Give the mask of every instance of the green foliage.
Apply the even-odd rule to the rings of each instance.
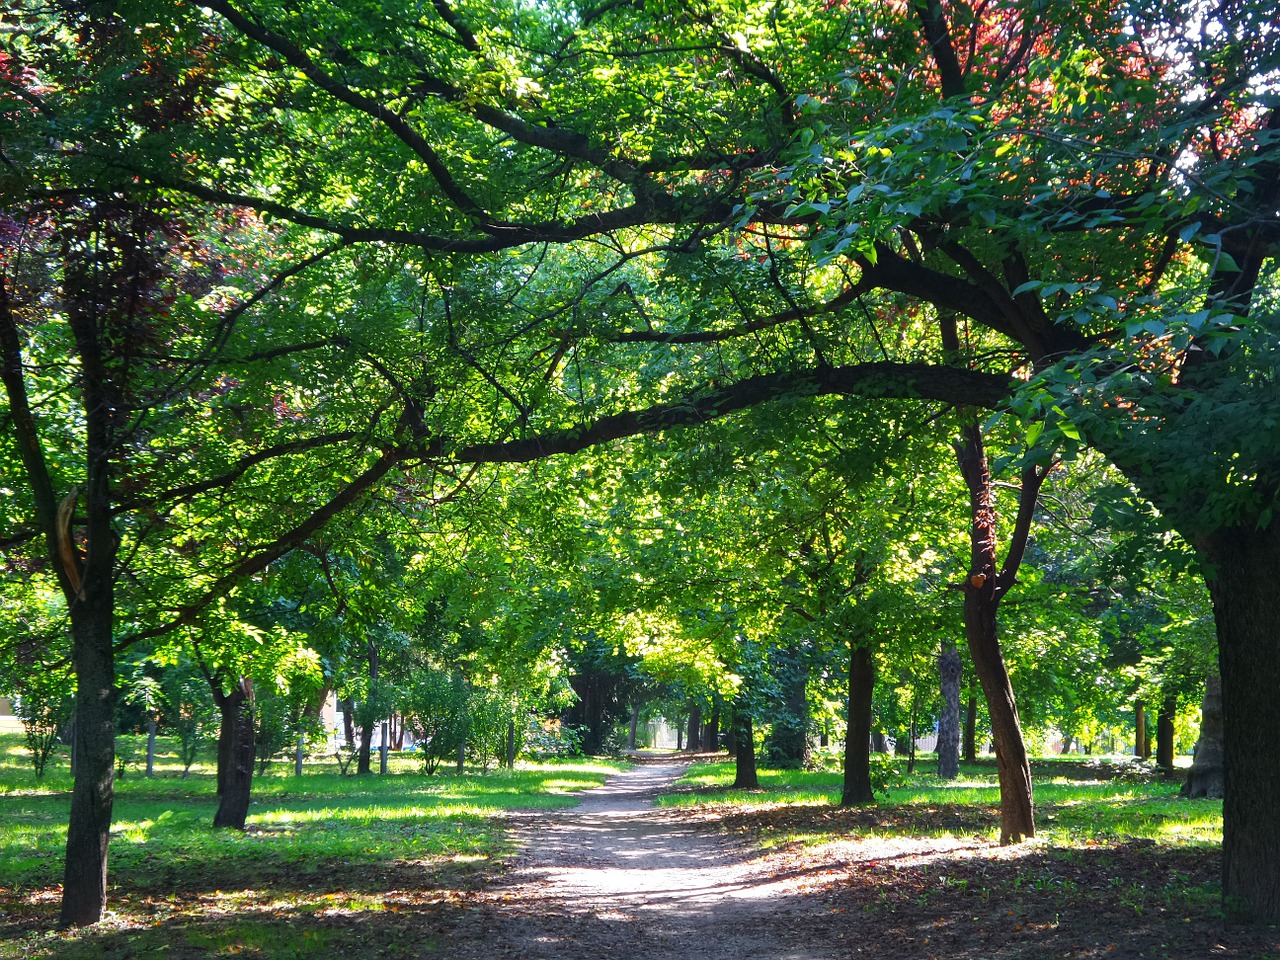
[[[73,714],[72,683],[68,670],[64,669],[41,670],[25,675],[16,685],[15,713],[22,723],[25,743],[36,778],[43,779],[49,759],[60,737],[67,733]]]

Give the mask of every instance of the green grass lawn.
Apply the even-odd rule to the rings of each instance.
[[[1055,845],[1085,844],[1122,839],[1154,840],[1166,845],[1221,844],[1222,801],[1178,799],[1179,781],[1165,780],[1133,764],[1101,760],[1084,764],[1078,757],[1035,760],[1033,767],[1038,840]],[[998,837],[999,792],[994,761],[962,765],[959,780],[943,784],[930,771],[929,761],[923,759],[909,778],[896,768],[889,778],[893,784],[878,794],[876,808],[887,815],[870,824],[869,831],[893,833],[908,830],[914,835]],[[839,771],[760,770],[758,791],[729,790],[735,772],[732,763],[692,765],[674,792],[659,799],[660,804],[672,806],[716,805],[743,811],[838,804],[842,780]],[[820,828],[811,833],[770,831],[768,843],[824,839],[828,832]]]
[[[44,780],[36,781],[18,735],[0,735],[0,958],[33,956],[100,957],[150,952],[160,956],[239,954],[247,942],[265,956],[307,955],[322,944],[341,950],[343,937],[326,923],[298,924],[297,920],[422,906],[477,883],[510,846],[502,815],[513,811],[573,805],[571,793],[598,785],[623,764],[599,761],[519,766],[513,771],[425,776],[412,758],[393,757],[388,776],[342,777],[330,758],[308,762],[303,777],[294,777],[292,763],[277,762],[255,781],[247,832],[214,831],[211,824],[216,805],[213,757],[203,758],[185,779],[168,742],[162,742],[153,780],[133,764],[117,782],[111,850],[109,922],[92,931],[54,932],[71,786],[65,754],[54,757]],[[141,738],[123,745],[130,755],[141,756]]]

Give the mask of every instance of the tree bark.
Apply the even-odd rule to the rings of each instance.
[[[1162,700],[1157,719],[1157,737],[1156,758],[1157,768],[1167,777],[1172,775],[1174,767],[1175,740],[1176,736],[1175,725],[1177,706],[1177,697],[1167,694]]]
[[[847,698],[847,730],[845,739],[843,785],[840,804],[844,806],[855,806],[874,802],[874,794],[870,776],[870,747],[874,685],[874,661],[870,650],[851,640],[848,675]]]
[[[737,702],[734,708],[734,721],[737,750],[735,761],[735,772],[734,789],[758,789],[758,779],[755,754],[753,725],[751,716],[742,702]]]
[[[73,659],[77,681],[75,734],[73,744],[75,773],[67,837],[60,924],[67,927],[94,924],[101,919],[106,904],[108,849],[114,792],[114,736],[116,691],[112,636],[114,613],[111,578],[107,577],[98,582],[86,583],[84,599],[72,604]]]
[[[966,762],[976,762],[976,738],[977,704],[973,677],[971,674],[968,686],[967,700],[963,739],[963,757]]]
[[[1209,583],[1218,635],[1224,733],[1223,874],[1224,907],[1234,916],[1271,923],[1280,922],[1280,818],[1274,814],[1280,791],[1280,761],[1272,737],[1261,732],[1280,730],[1280,656],[1276,638],[1280,635],[1280,607],[1275,603],[1276,584],[1280,582],[1280,536],[1275,527],[1260,531],[1251,525],[1221,531],[1196,543],[1214,577]]]
[[[1140,759],[1145,759],[1149,754],[1147,746],[1147,735],[1144,704],[1140,701],[1135,704],[1135,737],[1134,756]]]
[[[691,706],[686,741],[686,751],[693,753],[699,752],[701,748],[702,712],[700,705],[695,704]]]
[[[713,753],[718,751],[719,745],[719,707],[716,705],[704,726],[702,736],[702,745],[704,751]]]
[[[360,730],[361,739],[357,764],[357,775],[371,775],[371,757],[372,737],[377,723],[372,710],[365,709],[366,715]],[[367,653],[370,684],[369,695],[371,700],[375,700],[379,679],[379,661],[377,648],[372,641],[367,641]]]
[[[633,706],[629,723],[628,734],[627,749],[633,751],[636,749],[638,728],[640,709],[638,706]]]
[[[1200,735],[1195,748],[1194,759],[1181,791],[1181,796],[1189,798],[1222,798],[1224,790],[1223,703],[1220,677],[1215,673],[1207,677],[1203,699]]]
[[[954,644],[948,644],[939,658],[938,665],[943,706],[940,714],[937,746],[938,758],[938,776],[945,780],[955,780],[958,776],[960,737],[960,684],[962,673],[962,664],[960,656]]]
[[[244,829],[250,802],[255,750],[255,737],[253,712],[254,702],[252,682],[245,676],[237,680],[230,693],[224,693],[219,685],[212,685],[214,697],[220,712],[219,765],[220,802],[212,824],[217,828]]]
[[[975,422],[966,426],[956,448],[958,462],[970,493],[971,519],[971,568],[963,587],[965,630],[972,661],[987,702],[996,756],[1001,798],[1001,844],[1010,844],[1035,836],[1032,779],[1013,691],[999,642],[997,616],[1000,600],[1014,582],[1027,541],[1039,487],[1047,473],[1030,467],[1023,472],[1018,518],[1003,569],[996,566],[996,518],[991,481],[979,426]]]

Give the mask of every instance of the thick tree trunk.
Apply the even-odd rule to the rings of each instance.
[[[976,745],[977,700],[975,692],[974,679],[971,674],[968,687],[966,710],[963,738],[963,757],[966,762],[976,762]]]
[[[1201,725],[1199,738],[1195,748],[1194,759],[1180,796],[1191,798],[1222,798],[1224,790],[1223,703],[1220,677],[1215,673],[1208,676],[1202,704]]]
[[[734,709],[735,738],[737,742],[734,789],[758,789],[758,782],[754,743],[754,735],[752,719],[744,704],[738,702]]]
[[[1175,722],[1177,707],[1177,699],[1173,696],[1165,696],[1162,701],[1157,719],[1157,737],[1156,760],[1157,766],[1167,777],[1173,775],[1175,742],[1176,737]]]
[[[840,802],[842,806],[854,806],[875,802],[870,776],[870,737],[874,688],[874,662],[871,651],[851,641],[847,693],[847,727],[844,754],[843,788]]]
[[[75,771],[67,837],[60,922],[64,926],[82,926],[100,921],[106,904],[108,849],[113,803],[115,701],[116,697],[113,646],[113,595],[110,576],[95,584],[88,586],[83,599],[72,605],[73,659],[77,681],[75,733],[73,745]]]
[[[960,737],[960,684],[962,673],[962,664],[960,656],[954,644],[950,644],[942,651],[938,665],[943,706],[939,720],[937,751],[938,755],[938,776],[945,780],[955,780],[958,776]]]
[[[701,751],[702,711],[700,705],[695,704],[691,706],[686,741],[686,751],[694,753]]]
[[[252,681],[241,676],[228,695],[215,685],[214,696],[220,711],[219,766],[220,802],[212,824],[217,828],[244,829],[250,802],[255,750],[255,737],[253,711],[254,703]]]
[[[727,754],[729,759],[736,759],[738,747],[737,746],[737,727],[733,712],[733,707],[730,708],[729,722],[725,731],[725,737]]]
[[[1280,818],[1275,813],[1280,791],[1280,755],[1276,751],[1273,737],[1262,733],[1280,730],[1280,605],[1275,602],[1276,586],[1280,581],[1280,536],[1275,527],[1261,532],[1250,526],[1218,532],[1196,543],[1215,578],[1209,583],[1217,628],[1222,697],[1225,769],[1224,780],[1223,896],[1226,909],[1234,915],[1270,923],[1280,922]]]
[[[717,705],[713,710],[703,729],[702,738],[703,750],[707,752],[717,752],[719,747],[719,708]]]

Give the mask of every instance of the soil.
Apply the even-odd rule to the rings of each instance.
[[[876,839],[876,811],[836,811],[850,821],[841,841],[763,850],[752,839],[782,826],[803,831],[806,817],[829,836],[833,807],[794,807],[728,816],[713,808],[654,808],[651,800],[682,773],[683,763],[640,765],[583,796],[578,808],[527,815],[515,821],[523,848],[504,878],[480,888],[446,916],[438,916],[437,945],[452,960],[500,957],[649,960],[809,960],[968,958],[1280,958],[1280,929],[1225,925],[1215,899],[1195,894],[1221,870],[1217,851],[1165,849],[1143,840],[1069,851],[1030,847],[1001,848],[981,836],[968,839],[894,836]]]

